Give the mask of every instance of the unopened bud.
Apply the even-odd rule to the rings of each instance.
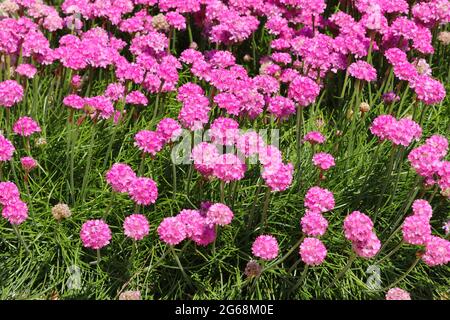
[[[370,111],[370,105],[368,103],[364,102],[363,101],[360,105],[360,112],[362,113],[366,113]]]

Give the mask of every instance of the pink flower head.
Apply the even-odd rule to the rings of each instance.
[[[148,104],[148,100],[147,97],[141,92],[136,90],[128,93],[126,97],[126,102],[127,104],[140,105],[146,106]]]
[[[228,182],[242,179],[244,177],[246,169],[246,165],[239,158],[233,154],[223,154],[218,157],[215,164],[214,163],[213,173],[216,177],[223,181]]]
[[[124,85],[120,83],[110,83],[107,87],[104,94],[106,97],[113,101],[117,101],[123,98],[126,90]]]
[[[419,140],[422,134],[422,130],[419,124],[407,118],[403,118],[396,122],[390,129],[388,133],[388,138],[393,144],[397,145],[401,145],[407,147],[414,140]]]
[[[2,135],[0,133],[0,161],[8,161],[12,159],[15,148],[11,142]]]
[[[447,154],[449,147],[448,139],[443,136],[439,135],[434,135],[427,139],[426,140],[425,144],[433,148],[437,152],[440,157],[444,157]]]
[[[17,74],[24,76],[30,79],[33,78],[37,71],[36,67],[30,64],[20,64],[15,70]]]
[[[446,91],[442,83],[426,75],[422,75],[415,77],[411,83],[411,87],[413,87],[418,99],[425,103],[427,105],[432,105],[440,103],[444,99],[446,95]]]
[[[326,231],[328,227],[328,223],[327,219],[323,217],[320,213],[313,211],[307,210],[305,215],[301,218],[301,225],[303,233],[309,236],[315,237],[322,236]]]
[[[425,253],[422,257],[422,259],[427,265],[432,267],[439,265],[444,265],[450,262],[450,241],[436,236],[431,236],[425,246]]]
[[[36,160],[31,157],[22,157],[20,160],[22,166],[24,170],[28,172],[37,167],[37,163]]]
[[[15,183],[7,181],[9,182],[0,182],[0,204],[4,206],[6,206],[10,204],[11,203],[16,202],[19,198],[20,200],[20,193]]]
[[[203,175],[208,176],[213,174],[214,167],[219,157],[219,153],[217,147],[213,144],[202,142],[193,147],[191,154],[191,157],[194,163],[195,168]]]
[[[187,237],[192,239],[200,237],[203,235],[204,230],[206,223],[206,218],[197,210],[184,209],[175,217],[185,225],[186,233]]]
[[[268,235],[259,235],[255,240],[252,246],[252,251],[253,255],[260,258],[264,260],[270,260],[274,259],[278,256],[279,250],[278,243],[275,237]]]
[[[327,254],[327,250],[325,246],[319,239],[315,238],[305,238],[300,247],[299,253],[303,262],[308,265],[312,266],[316,266],[322,264],[325,259]]]
[[[335,162],[334,158],[331,154],[323,152],[319,152],[321,153],[316,153],[313,157],[312,162],[313,160],[313,164],[321,170],[327,170],[335,166]]]
[[[163,138],[161,136],[158,132],[147,130],[142,130],[137,133],[134,138],[135,142],[134,145],[144,152],[150,154],[154,156],[162,149],[164,142]]]
[[[21,101],[23,97],[23,89],[21,85],[14,80],[5,80],[7,81],[0,82],[0,106],[2,106],[8,108],[12,107],[15,104]]]
[[[426,144],[413,149],[408,156],[408,160],[411,164],[411,165],[415,170],[418,174],[424,177],[431,177],[434,175],[441,163],[441,158],[438,152],[432,147]]]
[[[396,125],[396,120],[393,116],[389,115],[381,115],[374,119],[374,120],[370,128],[370,130],[372,134],[377,136],[382,140],[388,139],[392,128],[395,123]]]
[[[230,146],[235,144],[239,136],[239,126],[238,122],[230,118],[220,117],[215,119],[211,125],[210,130],[211,141],[217,144],[225,145]]]
[[[358,256],[369,259],[373,257],[377,254],[381,247],[381,242],[373,231],[369,236],[366,240],[367,241],[359,242],[354,242],[353,245],[353,249]]]
[[[309,210],[315,212],[319,213],[323,213],[334,209],[335,203],[334,197],[332,192],[326,189],[321,188],[316,186],[309,189],[305,195],[304,204]]]
[[[136,175],[132,168],[129,165],[121,163],[115,163],[111,168],[106,174],[106,179],[107,181],[115,192],[124,193],[128,192],[131,185],[136,178]]]
[[[377,76],[376,70],[373,66],[366,62],[361,60],[351,64],[348,68],[348,72],[349,74],[357,79],[362,80],[368,81],[368,82],[376,80]]]
[[[290,115],[295,114],[296,110],[294,102],[290,99],[282,96],[276,96],[269,99],[268,108],[267,110],[271,113],[276,117],[281,119],[288,118]]]
[[[318,84],[311,79],[307,77],[302,76],[298,76],[290,83],[288,91],[288,98],[292,99],[298,103],[302,106],[305,107],[309,105],[315,101],[320,92],[320,88]]]
[[[158,195],[158,191],[156,182],[150,178],[144,177],[138,177],[132,181],[129,187],[128,191],[133,201],[140,205],[149,205],[156,202]]]
[[[349,240],[353,242],[359,242],[363,243],[367,242],[372,235],[373,223],[371,219],[366,215],[358,211],[354,211],[344,219],[344,231],[345,237]]]
[[[25,116],[26,117],[21,117],[14,123],[13,128],[14,133],[18,134],[19,135],[27,137],[37,132],[41,132],[41,129],[37,123],[32,118]]]
[[[268,145],[265,147],[261,149],[258,154],[260,163],[265,167],[273,167],[276,165],[282,164],[282,155],[280,150],[276,147],[272,145]]]
[[[104,119],[108,119],[112,116],[114,115],[114,111],[115,111],[111,100],[105,96],[95,96],[93,97],[88,97],[84,98],[85,106],[88,106],[94,109],[95,111],[96,112],[91,115],[92,118],[96,117],[99,117]]]
[[[266,183],[272,191],[283,191],[287,189],[291,185],[293,177],[294,170],[294,166],[290,163],[286,164],[280,163],[273,163],[275,164],[265,165],[262,173],[262,177]]]
[[[258,133],[253,131],[249,131],[239,136],[237,140],[236,146],[239,151],[244,155],[247,157],[251,156],[258,153],[259,152],[265,147],[265,143],[263,139]]]
[[[88,220],[83,224],[80,232],[80,236],[84,247],[94,249],[100,249],[109,244],[112,237],[111,235],[111,231],[108,225],[101,219],[95,220]]]
[[[206,215],[207,221],[210,225],[216,224],[219,225],[224,226],[230,224],[234,216],[233,212],[231,210],[229,207],[221,203],[216,203],[211,206],[208,210]]]
[[[10,223],[14,225],[18,225],[24,222],[28,217],[28,209],[27,204],[18,198],[4,206],[2,212],[2,214],[3,218],[7,219]]]
[[[175,141],[182,133],[182,129],[179,123],[175,120],[171,118],[164,118],[158,123],[156,131],[158,133],[165,143],[172,141]]]
[[[424,245],[428,240],[431,236],[431,227],[427,218],[423,216],[413,215],[406,218],[402,226],[403,240],[407,243],[415,245]]]
[[[214,242],[216,238],[216,233],[215,228],[216,227],[205,224],[203,227],[202,234],[198,236],[194,235],[192,239],[196,244],[202,246],[206,246]]]
[[[431,219],[433,212],[432,208],[428,201],[422,199],[418,199],[413,202],[412,207],[413,212],[415,216],[423,217],[425,219],[429,221]]]
[[[304,136],[303,141],[308,142],[312,144],[322,144],[324,143],[326,139],[325,138],[320,132],[316,131],[313,131],[309,132]]]
[[[164,218],[158,227],[157,230],[159,236],[162,241],[170,245],[177,245],[187,237],[187,233],[186,228],[184,223],[175,217],[167,217],[169,218]]]
[[[147,219],[144,215],[140,214],[133,214],[127,217],[126,216],[123,226],[125,235],[135,240],[141,240],[146,236],[149,234],[149,224]]]
[[[82,79],[81,76],[77,75],[74,75],[71,80],[71,84],[75,89],[79,89],[80,88],[82,83]]]
[[[63,99],[63,104],[71,108],[75,109],[80,110],[84,108],[85,102],[84,98],[81,97],[75,94],[70,94]]]
[[[406,291],[397,287],[395,288],[390,288],[386,294],[386,300],[411,300],[410,294]]]

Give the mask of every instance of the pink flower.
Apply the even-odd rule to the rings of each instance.
[[[289,98],[294,100],[302,106],[305,107],[309,105],[315,101],[320,92],[320,87],[311,79],[307,77],[301,76],[296,76],[289,86],[288,95]]]
[[[18,134],[19,135],[27,137],[37,132],[41,132],[41,129],[37,123],[32,118],[25,116],[26,117],[21,117],[14,123],[13,128],[14,133]]]
[[[159,236],[162,241],[170,245],[177,245],[187,237],[186,227],[185,227],[184,223],[175,217],[167,217],[169,218],[164,218],[158,227],[157,231]]]
[[[71,108],[75,109],[80,110],[84,108],[85,102],[84,98],[81,97],[75,94],[70,94],[63,99],[63,104]]]
[[[323,213],[334,209],[335,203],[334,197],[332,192],[326,189],[318,187],[311,187],[307,192],[305,196],[304,203],[305,207],[306,207],[311,211],[319,213]]]
[[[125,87],[123,84],[119,83],[110,83],[107,87],[104,94],[106,97],[113,101],[117,101],[123,98],[125,93]]]
[[[208,210],[206,215],[207,221],[209,225],[215,224],[223,226],[230,224],[234,216],[234,215],[230,208],[227,206],[221,203],[216,203],[211,206]]]
[[[0,133],[0,161],[9,161],[12,159],[15,148],[11,142],[2,135]]]
[[[270,235],[259,235],[255,240],[252,246],[252,251],[253,255],[260,258],[264,260],[271,260],[277,257],[279,252],[278,242],[277,242],[276,238]]]
[[[314,165],[318,167],[321,170],[327,170],[334,166],[335,166],[335,162],[334,157],[330,154],[323,152],[321,152],[314,155],[312,160]]]
[[[22,166],[24,170],[28,172],[37,167],[37,163],[36,160],[31,157],[22,157],[20,160]]]
[[[127,104],[140,105],[146,106],[148,104],[148,100],[144,94],[139,91],[135,90],[137,91],[132,91],[127,94],[126,98],[126,102]]]
[[[154,156],[162,149],[164,142],[163,138],[161,136],[158,132],[146,130],[142,130],[137,133],[134,138],[135,142],[134,145],[144,152],[150,154]]]
[[[274,166],[282,164],[282,155],[280,150],[276,147],[272,145],[268,145],[265,147],[261,149],[258,154],[259,158],[259,162],[265,167],[269,167],[274,168]]]
[[[15,183],[7,181],[9,182],[0,182],[0,204],[4,206],[6,206],[10,204],[11,203],[16,202],[16,200],[20,199],[20,193]]]
[[[418,199],[413,202],[412,207],[415,216],[417,216],[422,217],[428,221],[431,219],[433,212],[432,208],[428,201],[422,199]]]
[[[358,211],[354,211],[344,219],[344,229],[345,237],[349,240],[353,242],[357,242],[366,243],[372,235],[373,223],[370,218],[366,215]]]
[[[216,234],[215,227],[213,226],[208,226],[206,223],[203,227],[202,234],[198,236],[196,235],[193,236],[192,239],[196,244],[202,246],[206,246],[214,242],[216,238]]]
[[[431,236],[425,246],[425,253],[422,257],[422,259],[427,265],[432,267],[439,265],[444,265],[450,262],[450,241],[444,239],[436,236]]]
[[[204,176],[208,176],[213,174],[214,167],[219,157],[219,153],[217,147],[211,143],[201,142],[195,146],[192,150],[191,155],[191,159],[193,160],[195,168]]]
[[[449,147],[448,139],[443,136],[439,135],[434,135],[427,139],[426,140],[425,144],[433,148],[437,152],[440,157],[444,157],[447,154]]]
[[[115,163],[111,168],[106,174],[106,181],[110,184],[112,188],[115,192],[124,193],[128,192],[131,185],[136,178],[136,175],[132,168],[126,164],[120,163]]]
[[[354,242],[353,244],[353,248],[356,254],[361,257],[369,259],[373,257],[377,254],[381,247],[381,243],[374,232],[371,232],[370,236],[365,240],[367,241],[359,242]]]
[[[179,123],[175,120],[171,118],[164,118],[158,123],[156,131],[158,133],[165,143],[172,141],[175,141],[182,133],[182,129]]]
[[[415,245],[424,245],[428,240],[431,236],[431,227],[427,218],[422,216],[413,215],[406,218],[402,226],[403,240],[407,243]]]
[[[432,105],[440,103],[444,99],[446,95],[446,91],[442,83],[426,75],[421,75],[416,77],[412,80],[410,84],[412,88],[414,88],[415,93],[417,94],[417,98],[422,101],[427,105]]]
[[[305,215],[301,218],[301,225],[303,233],[309,236],[315,237],[322,236],[326,231],[328,226],[328,222],[319,212],[311,211],[307,210]]]
[[[287,189],[291,185],[293,177],[294,167],[291,163],[286,164],[280,163],[274,163],[269,165],[265,165],[262,173],[262,177],[266,183],[272,191],[283,191]]]
[[[327,250],[325,246],[319,239],[313,238],[305,238],[300,247],[299,253],[303,262],[308,265],[312,266],[316,266],[322,264],[325,259],[327,254]]]
[[[389,115],[381,115],[374,119],[374,120],[370,128],[371,133],[379,137],[381,140],[388,139],[392,128],[394,124],[396,124],[396,120],[393,116]]]
[[[376,70],[373,66],[366,62],[361,60],[351,64],[347,69],[349,74],[357,79],[362,80],[368,81],[368,82],[376,80],[377,76]]]
[[[213,170],[213,174],[218,178],[223,181],[228,182],[242,179],[244,177],[246,169],[246,165],[239,158],[233,154],[223,154],[218,157],[214,165]]]
[[[24,76],[31,79],[32,78],[33,78],[37,71],[36,67],[30,64],[20,64],[16,69],[15,71],[20,75]]]
[[[157,185],[153,179],[145,177],[138,177],[132,181],[129,187],[128,191],[130,195],[131,199],[140,205],[149,205],[156,202],[158,196],[158,192]]]
[[[7,81],[0,82],[0,106],[2,106],[8,108],[12,107],[15,104],[21,101],[23,97],[23,90],[22,86],[15,81],[13,80],[5,80]]]
[[[89,106],[95,110],[95,114],[92,114],[92,118],[97,116],[104,119],[108,119],[112,116],[114,115],[114,111],[115,111],[112,103],[110,99],[104,96],[93,96],[95,97],[90,97],[84,98],[85,105]]]
[[[112,237],[111,235],[111,231],[108,225],[102,220],[98,219],[99,220],[89,220],[83,224],[80,232],[80,236],[84,247],[94,249],[100,249],[109,244]]]
[[[313,131],[309,132],[304,136],[303,141],[308,142],[312,144],[322,144],[324,143],[326,139],[325,138],[320,132],[316,131]]]
[[[406,291],[397,287],[395,288],[390,288],[386,294],[386,300],[411,300],[410,294]]]
[[[253,131],[249,131],[239,136],[237,140],[236,146],[238,150],[239,151],[244,155],[247,157],[251,156],[258,153],[259,152],[264,148],[265,148],[265,143],[263,139],[258,133]]]
[[[183,15],[175,11],[176,12],[168,12],[166,15],[167,22],[173,27],[178,30],[184,30],[186,27],[186,21]]]
[[[225,145],[230,146],[235,144],[239,136],[239,126],[238,122],[230,118],[220,117],[213,121],[211,125],[210,130],[211,141],[217,144]]]
[[[269,99],[267,110],[271,113],[276,117],[281,119],[286,118],[288,118],[290,115],[295,114],[296,110],[294,102],[290,99],[286,98],[282,96],[276,96]]]
[[[28,217],[28,209],[27,204],[18,198],[17,198],[3,207],[2,214],[3,218],[7,219],[10,223],[14,225],[18,225],[24,222]]]
[[[149,234],[149,224],[147,219],[144,215],[140,214],[133,214],[127,217],[126,216],[123,226],[125,235],[135,240],[141,240],[146,236]]]
[[[185,225],[186,232],[186,236],[192,239],[196,239],[202,236],[206,225],[206,218],[197,210],[184,209],[180,211],[180,213],[175,217]]]

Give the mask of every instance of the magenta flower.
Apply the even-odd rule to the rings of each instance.
[[[129,191],[131,185],[136,178],[136,175],[132,168],[129,165],[121,163],[115,163],[111,168],[106,174],[106,179],[107,183],[111,185],[112,189],[116,192],[125,193]]]
[[[314,165],[320,169],[321,170],[325,171],[335,166],[335,162],[334,158],[331,154],[323,152],[321,152],[314,155],[312,160]]]
[[[164,142],[163,138],[161,136],[158,132],[146,130],[142,130],[137,133],[134,138],[135,142],[135,146],[136,146],[141,150],[146,153],[148,153],[154,156],[162,149]]]
[[[306,207],[311,211],[322,213],[329,211],[334,209],[335,203],[334,196],[332,192],[326,189],[318,187],[311,187],[307,192],[305,196],[304,203],[305,207]]]
[[[422,257],[422,259],[427,265],[432,267],[439,265],[444,265],[450,262],[450,241],[436,236],[431,236],[427,242],[425,246],[425,253]]]
[[[36,160],[31,157],[22,157],[20,160],[22,166],[24,170],[28,172],[37,167],[37,163]]]
[[[207,222],[208,224],[213,225],[215,224],[223,226],[230,224],[234,216],[234,215],[230,208],[227,206],[221,203],[216,203],[211,206],[208,210],[206,214]]]
[[[279,250],[278,243],[275,237],[268,235],[259,235],[255,240],[252,246],[252,251],[253,255],[260,258],[264,260],[270,260],[274,259],[278,256]]]
[[[353,249],[357,255],[363,258],[369,259],[375,256],[379,251],[381,247],[381,243],[380,241],[374,232],[371,232],[371,233],[367,239],[363,242],[354,242],[353,245]]]
[[[311,143],[312,145],[317,144],[322,144],[324,143],[326,139],[325,138],[320,132],[316,131],[310,131],[304,136],[303,141]]]
[[[157,231],[159,236],[162,241],[170,245],[177,245],[187,237],[187,233],[186,228],[184,223],[175,217],[167,217],[169,218],[164,218],[158,227]]]
[[[109,244],[112,237],[111,235],[111,231],[108,225],[102,220],[98,219],[99,220],[88,220],[83,224],[80,232],[80,236],[84,247],[94,249],[100,249]]]
[[[15,148],[11,142],[2,135],[0,133],[0,161],[9,161],[12,159],[15,149]]]
[[[318,84],[311,79],[307,77],[302,76],[298,76],[290,83],[288,93],[288,97],[296,102],[300,105],[304,107],[308,106],[315,101],[320,92],[320,88]]]
[[[344,219],[344,229],[345,237],[349,240],[353,242],[359,242],[364,243],[370,238],[372,234],[373,224],[372,220],[366,215],[358,211],[354,211]]]
[[[3,218],[7,219],[10,223],[14,225],[18,225],[24,222],[28,217],[28,209],[27,204],[18,198],[17,198],[12,201],[8,202],[8,204],[4,206],[2,210],[2,214]]]
[[[129,104],[146,106],[148,104],[148,100],[144,94],[139,91],[136,90],[136,91],[129,92],[126,97],[126,103]]]
[[[316,237],[324,235],[328,227],[328,223],[327,219],[323,217],[320,213],[312,211],[307,210],[305,215],[301,218],[301,225],[303,233],[309,236]]]
[[[85,105],[85,99],[75,94],[70,94],[63,99],[63,104],[67,106],[68,107],[79,110],[83,109]]]
[[[275,163],[268,165],[263,165],[263,171],[261,175],[268,187],[273,191],[283,191],[287,189],[291,185],[293,177],[294,170],[294,166],[290,163],[286,164],[280,163],[275,162]]]
[[[428,240],[431,236],[431,227],[429,223],[429,219],[423,216],[413,215],[406,218],[402,226],[403,240],[407,243],[415,245],[424,245]]]
[[[163,139],[164,143],[175,141],[182,133],[182,129],[179,123],[175,120],[171,118],[164,118],[158,123],[156,131],[160,136]]]
[[[325,259],[327,254],[327,250],[325,246],[319,239],[313,238],[305,238],[300,247],[299,253],[303,262],[308,265],[312,266],[316,266],[322,264]]]
[[[126,216],[123,226],[125,235],[130,238],[137,240],[141,240],[149,234],[149,224],[147,219],[144,215],[140,214],[133,214],[127,217]]]
[[[386,294],[386,300],[411,300],[410,294],[406,291],[397,287],[395,288],[390,288]]]
[[[203,175],[206,176],[212,175],[216,162],[219,157],[219,153],[217,147],[213,144],[202,142],[195,146],[192,150],[191,155],[191,159],[193,160],[195,168]]]
[[[37,71],[36,67],[30,64],[21,64],[15,69],[16,73],[30,79],[33,78]]]
[[[20,194],[18,189],[16,185],[12,182],[6,181],[8,182],[0,182],[0,204],[4,206],[6,206],[20,198]]]
[[[15,81],[13,80],[5,80],[7,81],[0,82],[0,106],[2,106],[8,108],[12,107],[15,104],[21,101],[23,97],[23,90],[22,86]]]
[[[39,126],[36,121],[29,117],[25,116],[26,117],[21,117],[14,123],[13,128],[13,132],[19,135],[27,137],[32,135],[34,133],[41,132],[41,128]]]
[[[140,205],[149,205],[156,202],[158,195],[158,191],[156,182],[150,178],[144,177],[138,177],[133,180],[129,186],[128,191],[131,198],[136,203]]]
[[[229,146],[234,145],[237,141],[239,137],[239,126],[238,122],[230,118],[220,117],[215,119],[211,125],[210,130],[211,141],[217,144],[225,145]]]
[[[373,66],[366,62],[361,60],[351,64],[347,69],[349,74],[357,79],[362,80],[364,80],[370,82],[376,80],[377,76],[376,70]]]
[[[412,207],[413,212],[415,216],[423,217],[427,222],[431,219],[433,212],[432,208],[428,201],[422,199],[418,199],[413,202]]]
[[[243,178],[245,174],[246,169],[246,165],[236,156],[232,154],[223,154],[218,157],[215,164],[214,163],[213,173],[216,177],[223,181],[228,182],[239,180]]]

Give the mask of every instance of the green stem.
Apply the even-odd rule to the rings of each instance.
[[[27,254],[31,255],[31,250],[30,252],[29,248],[21,234],[20,229],[16,226],[18,225],[12,225],[12,227],[17,237],[24,247],[27,253]]]
[[[341,279],[350,268],[357,256],[356,255],[353,251],[352,253],[348,260],[346,265],[345,266],[337,275],[334,279],[323,291],[324,292],[329,289],[333,287],[336,283],[337,281]]]

